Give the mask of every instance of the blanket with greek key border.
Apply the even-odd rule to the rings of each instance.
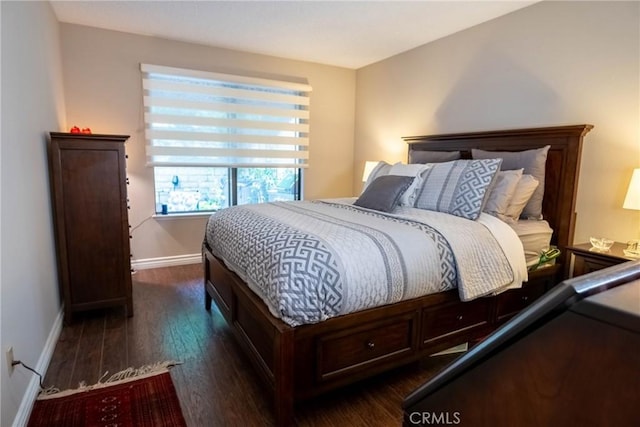
[[[332,317],[458,287],[461,299],[466,300],[488,294],[504,287],[514,281],[512,269],[499,243],[482,223],[451,215],[409,208],[390,214],[357,207],[344,201],[313,201],[276,202],[232,207],[216,212],[207,221],[205,242],[214,254],[236,273],[264,300],[272,314],[293,326],[319,322]]]

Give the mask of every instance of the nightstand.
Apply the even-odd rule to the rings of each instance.
[[[622,249],[626,249],[627,245],[623,243],[615,242],[609,251],[603,252],[592,250],[592,245],[589,243],[578,244],[565,248],[574,255],[574,264],[572,277],[575,277],[608,267],[637,259],[625,255]]]

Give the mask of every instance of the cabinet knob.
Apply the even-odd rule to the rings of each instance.
[[[456,318],[459,322],[460,321],[463,319],[463,316],[461,315],[457,315]]]
[[[125,154],[125,159],[128,159],[129,155],[128,157],[128,154]]]
[[[522,301],[526,302],[527,300],[528,302],[528,296],[523,296],[521,297]]]
[[[373,350],[375,347],[375,343],[371,341],[368,341],[366,345],[369,350]]]

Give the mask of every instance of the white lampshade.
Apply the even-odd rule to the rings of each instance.
[[[366,161],[362,178],[362,182],[366,182],[369,176],[373,170],[377,165],[380,162],[376,161]]]
[[[640,210],[640,168],[635,168],[633,173],[628,189],[623,206],[623,208],[627,209]]]

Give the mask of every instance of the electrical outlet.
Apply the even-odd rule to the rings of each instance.
[[[12,347],[9,347],[6,352],[6,360],[8,369],[10,376],[13,372],[15,368],[13,364],[14,360],[13,349]]]

